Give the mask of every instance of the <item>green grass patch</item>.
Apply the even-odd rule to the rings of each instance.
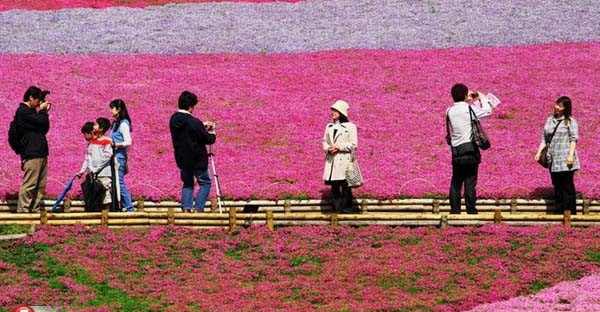
[[[300,301],[304,300],[304,296],[302,294],[302,288],[295,287],[291,289],[292,293],[292,294],[287,297],[286,298],[287,301]]]
[[[318,265],[319,265],[323,262],[320,258],[312,256],[299,256],[292,258],[289,263],[291,267],[296,267],[306,263],[312,263]]]
[[[472,257],[468,259],[467,262],[470,266],[474,266],[480,263],[484,258],[485,257]]]
[[[529,288],[529,289],[532,293],[536,293],[543,289],[548,287],[549,285],[547,282],[539,280],[536,280],[532,282]]]
[[[72,277],[77,283],[87,286],[94,290],[96,298],[85,305],[88,306],[109,306],[118,308],[119,311],[150,311],[150,303],[147,301],[131,297],[122,290],[110,287],[106,282],[98,283],[82,268],[66,266],[48,255],[49,246],[42,244],[35,244],[30,246],[26,245],[20,245],[13,247],[0,249],[0,259],[5,262],[13,264],[22,269],[25,269],[32,278],[43,280],[47,281],[50,288],[65,291],[69,291],[58,279],[64,276]]]
[[[32,265],[36,261],[44,256],[50,249],[48,245],[42,244],[25,245],[21,244],[13,247],[4,247],[0,249],[0,260],[9,263],[13,264],[20,268],[26,269]]]
[[[415,294],[421,292],[423,289],[417,285],[418,281],[421,276],[418,272],[410,275],[403,274],[399,275],[389,275],[381,277],[377,280],[377,285],[381,288],[385,289],[389,289],[394,288],[401,289],[411,294]]]
[[[242,260],[244,254],[249,248],[250,250],[250,245],[244,242],[241,242],[234,247],[229,249],[225,252],[225,256],[226,256],[234,260]]]
[[[100,282],[95,281],[85,269],[76,267],[70,269],[68,273],[78,283],[86,286],[95,291],[95,298],[84,305],[93,307],[106,306],[117,307],[119,311],[129,311],[133,312],[150,311],[150,307],[151,305],[149,301],[132,297],[122,290],[117,288],[110,287],[106,281]]]
[[[455,250],[455,247],[451,244],[444,244],[442,247],[443,252],[447,254],[453,254]]]
[[[586,260],[592,262],[596,262],[596,263],[600,264],[600,250],[594,250],[590,249],[586,251]]]
[[[197,260],[202,260],[203,258],[203,256],[206,251],[206,249],[204,248],[193,248],[191,251],[192,257]]]
[[[7,224],[9,225],[0,225],[0,235],[25,234],[30,232],[31,226],[29,225]]]
[[[422,238],[420,237],[414,236],[410,236],[408,237],[403,238],[400,240],[400,244],[403,246],[415,245],[419,244],[422,240]]]

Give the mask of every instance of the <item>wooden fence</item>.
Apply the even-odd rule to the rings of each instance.
[[[586,199],[578,200],[578,214],[573,216],[569,213],[557,215],[547,213],[553,208],[553,202],[548,200],[503,199],[497,200],[479,200],[477,204],[480,213],[476,215],[450,215],[448,200],[417,198],[385,200],[361,199],[357,201],[360,212],[353,214],[332,214],[329,202],[321,200],[288,200],[270,201],[264,200],[242,201],[224,201],[223,206],[223,213],[219,213],[215,203],[210,203],[208,207],[209,212],[199,213],[182,213],[178,202],[161,202],[137,201],[135,213],[107,212],[89,213],[83,212],[83,203],[79,201],[67,201],[64,205],[64,212],[53,213],[43,210],[39,213],[11,213],[10,209],[17,203],[13,201],[0,201],[0,224],[30,224],[67,225],[72,224],[101,225],[117,227],[130,226],[175,225],[194,227],[225,227],[232,229],[239,226],[264,225],[272,229],[278,226],[301,225],[366,225],[372,224],[422,226],[479,225],[493,223],[504,223],[518,225],[541,224],[562,224],[580,226],[600,225],[600,201]],[[44,206],[48,208],[55,202],[45,201]]]

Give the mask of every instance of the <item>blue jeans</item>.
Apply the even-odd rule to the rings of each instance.
[[[124,210],[131,211],[133,210],[133,205],[131,195],[128,190],[125,183],[125,178],[127,166],[127,157],[121,153],[116,153],[115,157],[119,165],[118,173],[119,179],[119,183],[121,199],[120,200],[121,206]]]
[[[198,211],[203,211],[205,204],[210,192],[211,184],[211,179],[209,175],[208,169],[200,170],[187,170],[181,169],[181,179],[183,183],[182,192],[182,208],[185,210],[190,210],[194,208]],[[193,204],[194,178],[196,179],[200,187]]]

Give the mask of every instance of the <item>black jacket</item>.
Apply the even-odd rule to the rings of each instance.
[[[23,152],[20,154],[22,159],[44,158],[48,156],[48,145],[46,137],[50,127],[48,113],[46,110],[40,110],[39,112],[23,103],[21,103],[15,114],[17,127],[22,134]]]
[[[176,112],[171,116],[170,123],[170,130],[175,154],[175,158],[178,168],[186,170],[206,170],[208,167],[208,157],[206,145],[215,143],[216,137],[214,134],[209,134],[201,121],[190,114],[180,112]]]

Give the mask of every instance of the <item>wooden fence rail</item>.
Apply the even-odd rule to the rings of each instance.
[[[356,205],[361,212],[408,212],[425,213],[430,212],[435,214],[449,212],[450,208],[448,199],[420,198],[394,199],[389,200],[361,199],[356,200]],[[271,211],[275,214],[297,212],[326,212],[331,210],[330,202],[323,200],[277,200],[223,201],[224,212],[234,209],[238,212],[255,210],[259,212]],[[493,212],[499,209],[503,212],[548,212],[553,208],[554,204],[552,200],[536,199],[532,200],[524,199],[483,199],[476,202],[480,212]],[[149,212],[166,212],[173,208],[175,212],[179,212],[180,203],[172,201],[153,202],[149,201],[137,201],[135,206],[138,211]],[[578,199],[577,204],[577,210],[579,214],[600,213],[600,200],[594,199]],[[67,200],[62,206],[65,212],[84,212],[83,202],[78,200],[71,201]],[[16,208],[16,201],[12,200],[7,201],[3,200],[0,203],[0,212],[8,212]],[[218,211],[213,202],[207,202],[207,210],[214,212]],[[44,200],[43,205],[47,208],[52,207],[54,200]]]
[[[444,213],[384,212],[369,212],[354,214],[343,214],[316,212],[302,212],[274,213],[270,210],[256,213],[239,213],[233,208],[227,213],[175,213],[172,208],[165,212],[151,212],[147,211],[130,213],[105,211],[97,213],[52,213],[43,211],[39,213],[0,213],[0,224],[55,225],[71,225],[75,224],[109,226],[137,226],[170,225],[197,227],[225,227],[231,230],[241,226],[260,225],[273,229],[278,226],[301,225],[370,225],[374,224],[385,225],[433,226],[476,225],[499,223],[518,225],[539,224],[563,224],[569,226],[585,226],[600,225],[600,213],[592,213],[575,215],[571,216],[568,212],[563,215],[555,215],[533,212],[520,212],[516,213],[504,212],[498,209],[493,212],[485,212],[474,215],[463,214],[457,215]]]
[[[16,205],[15,201],[0,201],[0,224],[30,224],[66,225],[73,224],[96,225],[115,227],[139,227],[157,225],[171,225],[195,227],[225,227],[233,230],[238,226],[262,225],[272,229],[279,226],[300,225],[372,225],[444,226],[480,225],[492,223],[502,223],[518,225],[541,224],[561,224],[579,226],[589,226],[600,225],[600,200],[582,199],[577,201],[577,215],[556,215],[546,213],[553,209],[553,202],[549,200],[503,199],[496,200],[482,199],[477,202],[480,213],[476,215],[449,215],[449,200],[429,198],[383,200],[359,199],[355,202],[360,212],[353,214],[332,214],[330,204],[323,200],[279,200],[225,201],[223,205],[224,213],[219,213],[213,202],[206,206],[210,212],[198,213],[183,213],[176,202],[165,202],[137,201],[137,211],[132,213],[110,212],[106,211],[94,213],[83,212],[83,201],[67,201],[63,206],[65,212],[55,213],[43,210],[39,213],[14,213],[8,212]],[[45,209],[50,207],[55,203],[49,199],[43,202]]]

